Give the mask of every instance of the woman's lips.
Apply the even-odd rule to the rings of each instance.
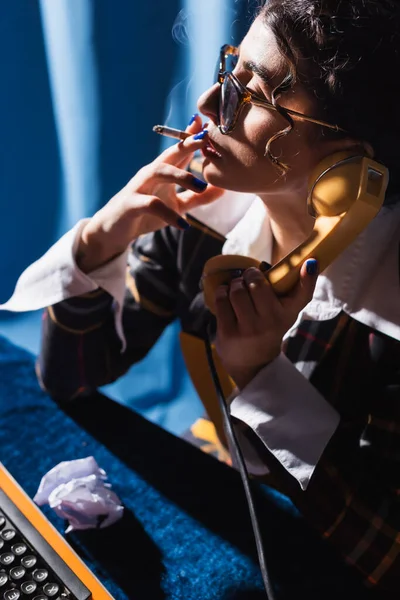
[[[208,158],[221,159],[222,157],[221,153],[216,150],[208,136],[206,145],[202,150],[203,155]]]

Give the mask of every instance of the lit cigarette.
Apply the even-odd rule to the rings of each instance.
[[[185,140],[188,136],[189,138],[191,134],[181,130],[169,127],[162,125],[156,125],[153,127],[153,131],[161,135],[181,140]]]

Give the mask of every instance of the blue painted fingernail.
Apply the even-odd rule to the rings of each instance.
[[[180,216],[177,220],[177,224],[179,228],[183,229],[187,230],[186,229],[190,228],[190,224],[184,219],[181,217]]]
[[[234,279],[240,278],[243,274],[244,273],[244,269],[235,269],[231,271],[231,278]]]
[[[198,115],[198,113],[194,113],[189,122],[189,126],[192,125]]]
[[[310,259],[306,261],[306,268],[307,274],[312,276],[317,274],[318,270],[318,261],[315,259]]]
[[[207,134],[208,133],[207,130],[204,130],[194,136],[194,140],[203,140],[204,138]]]
[[[192,180],[194,185],[202,191],[203,191],[207,188],[208,184],[205,182],[196,177],[193,177]]]
[[[271,268],[271,264],[265,261],[262,261],[259,266],[260,270],[264,272],[269,270]]]

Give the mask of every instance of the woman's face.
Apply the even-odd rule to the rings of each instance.
[[[209,136],[213,146],[221,154],[221,158],[208,155],[205,159],[203,170],[204,177],[210,183],[223,188],[237,191],[276,195],[292,193],[306,193],[308,176],[311,170],[320,160],[331,152],[321,138],[315,124],[295,120],[295,126],[292,132],[274,142],[271,147],[272,154],[291,167],[287,174],[281,175],[278,170],[264,154],[268,140],[276,133],[287,126],[288,122],[275,111],[250,103],[243,107],[233,131],[227,135],[222,135],[217,126],[217,119],[219,84],[216,84],[201,96],[198,102],[199,109],[209,120],[208,126]],[[281,83],[287,71],[273,34],[259,16],[254,22],[241,45],[239,61],[234,72],[241,83],[260,97],[270,101],[273,89]],[[311,116],[316,116],[316,99],[297,82],[291,90],[284,93],[278,101],[280,105]]]

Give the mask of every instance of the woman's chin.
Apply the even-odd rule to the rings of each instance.
[[[249,189],[248,182],[240,181],[236,178],[232,179],[232,174],[227,172],[222,168],[216,162],[210,161],[206,158],[203,163],[202,172],[203,177],[207,183],[226,190],[245,193],[253,193],[253,190]]]
[[[223,167],[223,165],[219,165],[216,161],[210,161],[209,159],[205,158],[203,162],[202,169],[203,178],[210,184],[224,189],[232,190],[232,179],[227,171]]]

